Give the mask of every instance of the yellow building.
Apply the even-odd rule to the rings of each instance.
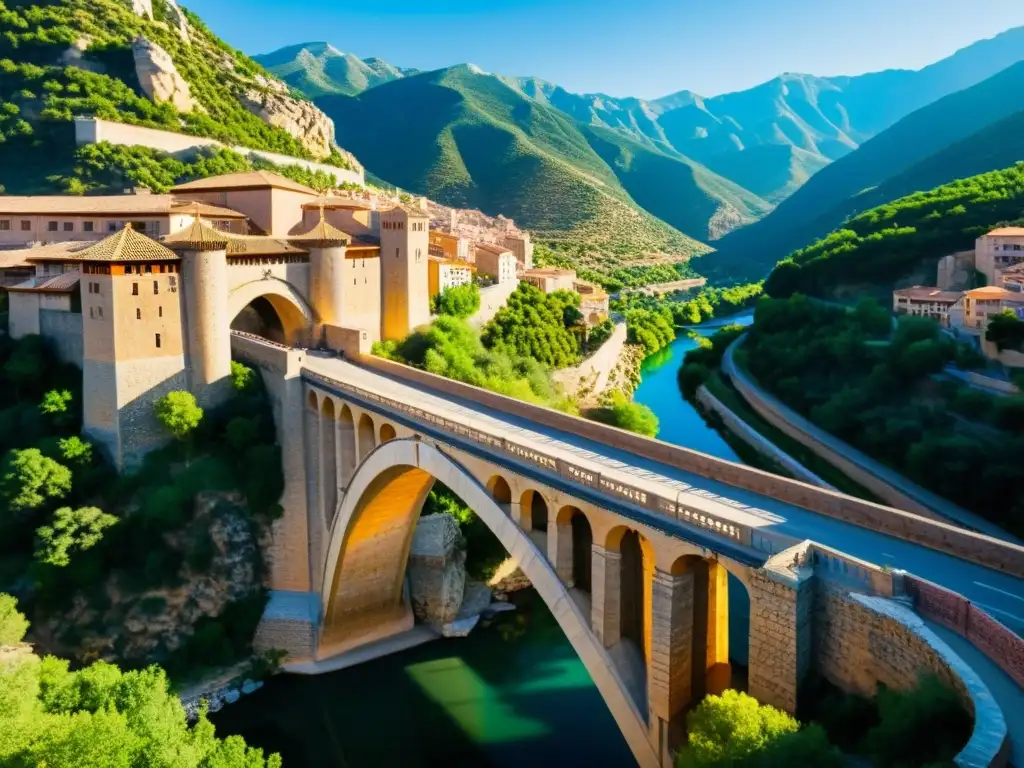
[[[586,324],[591,327],[607,319],[609,312],[609,296],[600,286],[584,281],[576,280],[573,285],[573,289],[581,296],[580,310],[584,317]]]
[[[1016,312],[1024,307],[1024,294],[1010,291],[1005,288],[996,286],[987,286],[966,291],[957,305],[962,311],[962,325],[969,329],[983,330],[991,317],[1008,309]]]
[[[449,288],[472,283],[474,267],[467,262],[456,259],[452,259],[430,255],[428,262],[428,275],[429,294],[432,298]]]
[[[380,247],[381,281],[381,305],[382,313],[381,338],[385,340],[401,340],[417,327],[429,323],[429,286],[428,282],[429,216],[421,210],[401,205],[381,213]]]
[[[999,273],[1003,270],[1018,264],[1024,263],[1024,227],[1002,227],[993,230],[977,239],[975,249],[975,268],[984,275],[989,286],[997,286],[999,282]]]
[[[451,260],[460,260],[466,262],[472,262],[470,242],[467,237],[439,230],[430,230],[429,251],[431,255]]]

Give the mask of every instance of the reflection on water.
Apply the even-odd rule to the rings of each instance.
[[[518,612],[502,615],[495,626],[476,630],[467,638],[438,641],[350,669],[317,677],[285,675],[272,679],[263,689],[212,716],[219,735],[240,734],[251,744],[282,753],[285,766],[343,766],[347,768],[546,765],[629,766],[634,764],[629,751],[593,682],[544,603],[531,591],[520,595]]]

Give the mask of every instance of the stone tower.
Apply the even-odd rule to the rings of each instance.
[[[381,277],[382,339],[397,340],[406,337],[414,328],[429,322],[428,250],[429,242],[429,217],[425,212],[405,206],[399,206],[381,213],[380,250]]]
[[[137,463],[145,452],[167,439],[153,412],[153,403],[169,391],[189,388],[186,373],[180,285],[180,259],[173,251],[128,227],[75,255],[82,263],[81,290],[83,325],[83,430],[89,438],[104,446],[119,469]]]
[[[308,232],[288,238],[289,242],[309,250],[310,268],[310,301],[322,327],[326,325],[341,326],[345,324],[345,270],[346,247],[352,238],[326,221],[322,205],[319,220]]]
[[[203,407],[215,406],[230,394],[230,373],[231,351],[230,345],[229,286],[227,270],[227,250],[230,238],[226,234],[203,224],[197,215],[190,226],[165,238],[164,243],[180,254],[182,288],[184,296],[183,307],[183,325],[185,329],[185,350],[190,390]]]

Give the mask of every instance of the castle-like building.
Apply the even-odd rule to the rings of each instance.
[[[54,242],[3,252],[4,263],[33,266],[35,275],[9,288],[10,335],[17,337],[37,333],[52,339],[62,357],[83,367],[85,433],[106,448],[119,466],[130,465],[163,439],[152,413],[152,403],[168,391],[187,388],[206,407],[225,397],[230,376],[231,330],[249,331],[294,346],[325,346],[350,355],[365,354],[374,341],[400,339],[430,320],[429,218],[421,209],[400,204],[381,211],[362,201],[327,198],[273,173],[257,172],[216,177],[177,187],[170,198],[144,195],[86,198],[71,210],[63,197],[0,200],[0,233],[22,232],[19,217],[36,210],[28,234],[52,233]]]

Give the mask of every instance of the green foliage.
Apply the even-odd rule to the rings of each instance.
[[[933,377],[957,357],[956,346],[930,318],[901,316],[889,342],[878,339],[882,325],[866,305],[852,310],[826,305],[797,294],[788,300],[766,299],[759,304],[741,359],[761,386],[824,429],[932,491],[1012,531],[1024,531],[1024,504],[1016,490],[1024,479],[1024,469],[1011,458],[1024,449],[1024,442],[1014,404],[999,406],[963,392],[967,385],[936,382]],[[993,430],[950,417],[950,410],[972,418],[986,418]]]
[[[514,358],[530,358],[551,369],[570,367],[579,360],[579,342],[574,329],[579,315],[580,295],[562,290],[547,295],[534,286],[524,282],[510,295],[506,303],[483,329],[481,340],[487,348]]]
[[[644,349],[646,354],[650,355],[667,346],[675,339],[676,335],[671,310],[666,307],[657,310],[639,309],[632,310],[626,313],[627,333],[627,340],[631,343],[640,344]]]
[[[184,440],[188,438],[199,425],[203,417],[203,409],[198,406],[195,396],[188,391],[180,390],[170,392],[157,400],[154,406],[156,418],[175,439]]]
[[[122,767],[172,765],[182,768],[280,768],[279,755],[263,756],[262,750],[247,747],[238,736],[221,742],[203,711],[195,725],[189,728],[181,702],[170,689],[165,673],[157,667],[125,672],[101,660],[72,673],[66,661],[22,652],[0,663],[0,764],[13,767],[46,766],[53,768],[78,768],[82,766]],[[0,594],[0,606],[6,606],[11,598]]]
[[[231,379],[234,391],[241,393],[253,392],[257,387],[257,374],[253,369],[239,362],[233,360],[231,363]]]
[[[14,645],[22,641],[29,627],[29,623],[25,616],[17,610],[17,600],[9,595],[0,593],[0,646],[7,646]]]
[[[1024,206],[1024,162],[1011,167],[952,182],[928,191],[915,193],[857,215],[827,236],[792,254],[773,271],[766,282],[765,290],[774,297],[785,298],[797,292],[825,297],[840,286],[867,284],[888,286],[922,265],[930,267],[943,255],[972,247],[976,238],[998,225],[1018,219]]]
[[[72,552],[88,550],[102,539],[104,530],[117,523],[118,519],[95,507],[84,507],[74,510],[69,507],[63,507],[56,510],[51,524],[43,526],[37,529],[38,542],[35,554],[36,560],[49,565],[65,567],[71,562],[70,556]]]
[[[587,331],[586,346],[588,351],[593,352],[602,346],[610,337],[614,331],[615,325],[609,317],[602,321]]]
[[[467,318],[477,312],[480,306],[480,293],[478,285],[474,283],[469,283],[464,285],[448,287],[432,299],[432,311],[436,314],[447,315],[462,319]]]
[[[13,512],[23,512],[38,509],[48,501],[62,498],[70,492],[72,476],[68,468],[45,456],[36,447],[22,450],[11,450],[6,454],[0,467],[0,491],[9,510]]]
[[[93,461],[93,447],[91,443],[83,440],[77,436],[71,436],[71,437],[59,439],[58,444],[61,458],[67,465],[75,467],[87,467],[91,465]]]
[[[67,390],[54,390],[46,392],[40,405],[40,411],[52,418],[56,425],[60,427],[67,427],[74,423],[76,417],[71,408],[73,397],[71,392]]]
[[[985,335],[986,340],[995,343],[1000,352],[1007,349],[1018,351],[1024,351],[1024,320],[1019,319],[1012,310],[1006,310],[990,318]]]
[[[798,722],[786,713],[758,702],[747,694],[727,689],[721,696],[709,695],[687,717],[688,743],[676,755],[676,767],[681,768],[714,768],[767,766],[812,765],[838,768],[842,763],[839,753],[830,745],[821,728],[812,726],[801,730]]]
[[[481,341],[480,334],[464,321],[448,316],[440,316],[427,328],[416,331],[403,341],[374,344],[374,354],[418,367],[439,375],[526,401],[572,411],[576,406],[561,395],[544,366],[532,358],[513,356],[503,349],[488,349]]]
[[[659,422],[657,417],[648,406],[634,402],[621,392],[613,389],[603,400],[600,407],[588,413],[588,417],[596,421],[614,426],[649,437],[655,437],[659,429]]]

